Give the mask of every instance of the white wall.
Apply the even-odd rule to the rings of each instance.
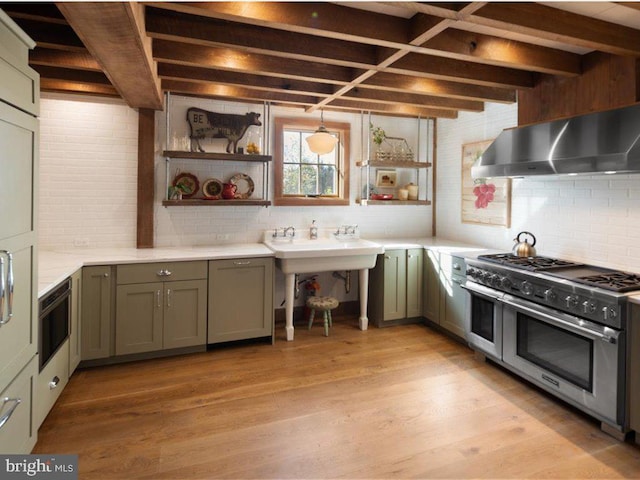
[[[42,96],[40,121],[39,234],[39,244],[42,249],[69,248],[74,246],[97,247],[128,247],[136,245],[137,156],[138,115],[136,111],[127,107],[119,101],[87,97],[48,94]]]
[[[436,228],[438,236],[479,244],[488,247],[510,252],[514,238],[521,230],[531,231],[537,238],[537,254],[592,263],[640,273],[640,252],[637,248],[637,242],[640,237],[640,175],[626,175],[573,177],[547,176],[513,180],[511,228],[470,225],[462,223],[460,214],[461,192],[461,144],[495,138],[500,130],[517,125],[517,107],[487,103],[484,113],[461,113],[457,120],[438,120],[438,153]]]
[[[40,214],[39,240],[41,249],[61,249],[136,246],[137,162],[138,114],[121,101],[59,94],[43,94],[41,103]],[[351,123],[350,193],[351,205],[341,207],[162,207],[165,189],[165,160],[161,153],[165,148],[165,117],[163,112],[157,112],[155,223],[154,242],[158,247],[260,242],[265,230],[292,225],[305,233],[314,218],[321,229],[347,224],[358,224],[362,235],[369,237],[414,237],[431,235],[431,206],[359,206],[355,201],[361,191],[360,170],[354,165],[361,157],[361,115],[325,112],[325,120],[346,121]],[[189,98],[173,97],[174,106],[171,131],[187,133],[186,105],[222,112],[244,113],[250,109],[261,112],[263,107]],[[248,173],[258,185],[260,174],[245,164],[187,161],[172,164],[170,175],[178,168],[195,173],[202,182],[211,176],[225,181],[234,173]],[[374,123],[384,128],[388,135],[406,137],[411,145],[415,145],[415,120],[374,117]],[[343,300],[357,299],[357,275],[352,280],[352,294],[344,295],[342,283],[326,273],[319,277],[323,294],[332,294]],[[273,108],[272,116],[306,116],[302,109]],[[278,276],[276,302],[282,295],[282,279]],[[320,114],[311,114],[319,120]],[[426,143],[424,131],[421,140]]]

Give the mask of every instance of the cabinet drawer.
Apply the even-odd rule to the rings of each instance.
[[[4,55],[0,52],[0,76],[3,80],[0,84],[0,97],[3,101],[31,114],[38,115],[39,111],[39,101],[40,91],[39,76],[37,72],[26,65],[22,66],[16,65],[11,57]]]
[[[35,424],[32,429],[33,384],[37,375],[37,355],[26,366],[0,395],[0,419],[8,418],[0,430],[0,451],[4,454],[28,454],[34,446],[37,438]],[[9,399],[6,403],[4,399]]]
[[[60,394],[68,382],[69,374],[69,340],[67,339],[56,353],[50,360],[42,371],[38,374],[36,393],[36,406],[34,413],[35,429],[39,428],[42,423],[60,395]]]
[[[130,264],[117,266],[117,284],[121,285],[123,284],[146,283],[162,281],[173,281],[203,279],[207,278],[207,261],[187,261],[185,262],[163,262],[140,264]]]

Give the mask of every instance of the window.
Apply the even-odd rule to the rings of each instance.
[[[297,206],[312,205],[349,205],[349,157],[348,152],[350,123],[323,122],[329,133],[338,137],[339,141],[334,150],[328,154],[318,155],[311,152],[305,139],[320,126],[317,120],[293,118],[275,118],[274,187],[274,205],[293,205]]]

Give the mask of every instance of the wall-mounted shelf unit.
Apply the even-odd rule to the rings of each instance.
[[[163,151],[166,162],[166,176],[165,195],[161,205],[166,207],[185,206],[270,206],[269,195],[269,163],[272,159],[272,155],[264,154],[255,154],[189,151],[168,149]],[[179,200],[168,198],[171,182],[170,167],[173,160],[183,160],[213,162],[230,162],[245,163],[251,165],[262,164],[261,186],[262,197],[227,199],[187,198]],[[264,103],[262,115],[263,120],[262,136],[265,140],[265,151],[267,151],[269,134],[268,129],[270,115],[269,110],[269,104]],[[170,146],[171,130],[170,125],[171,103],[171,94],[166,93],[166,145]],[[184,139],[188,143],[188,137]]]
[[[355,163],[360,170],[361,197],[355,201],[361,205],[432,205],[428,197],[428,188],[429,170],[433,164],[428,161],[430,149],[429,138],[430,119],[426,119],[426,128],[427,134],[424,144],[420,134],[425,119],[416,119],[417,123],[416,154],[416,161],[403,160],[408,157],[414,158],[410,149],[399,154],[397,159],[393,161],[393,154],[389,155],[382,160],[377,158],[371,144],[371,131],[364,125],[373,126],[370,112],[367,119],[363,112],[362,117],[363,130],[362,135],[362,151],[366,159]],[[419,188],[418,199],[398,200],[397,189],[402,185],[396,185],[392,187],[381,187],[381,191],[386,192],[393,190],[393,198],[385,200],[371,198],[375,188],[372,182],[376,178],[372,178],[373,169],[398,171],[413,170],[412,183],[414,179]],[[408,147],[407,141],[399,137],[385,137],[403,142],[406,147]],[[421,161],[421,156],[426,159]]]

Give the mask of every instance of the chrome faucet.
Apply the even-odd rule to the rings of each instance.
[[[355,225],[345,225],[338,227],[337,231],[333,234],[337,236],[338,236],[342,234],[345,235],[355,235],[357,231],[358,226],[357,224]]]
[[[283,236],[285,236],[285,238],[290,231],[290,235],[292,238],[295,237],[295,228],[292,226],[288,226],[290,227],[286,227],[283,231]]]

